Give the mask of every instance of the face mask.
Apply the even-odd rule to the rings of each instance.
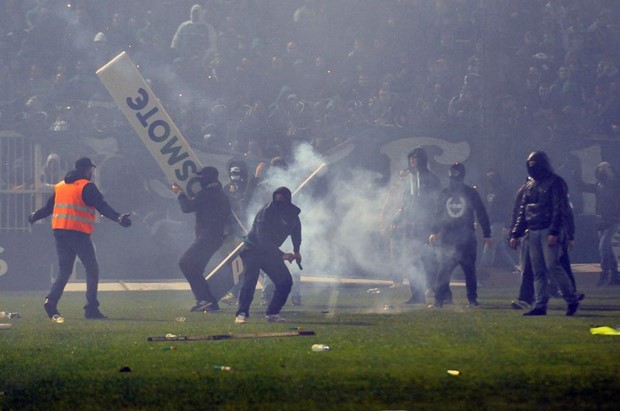
[[[527,166],[528,173],[533,179],[538,180],[544,178],[547,173],[547,169],[542,165],[541,164],[534,161],[528,161]]]

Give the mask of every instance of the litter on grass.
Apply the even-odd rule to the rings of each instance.
[[[596,335],[620,335],[620,330],[607,326],[598,326],[600,327],[596,327],[590,328],[590,330],[591,334]]]

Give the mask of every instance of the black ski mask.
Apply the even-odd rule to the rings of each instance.
[[[273,193],[272,198],[273,202],[279,205],[284,204],[290,204],[292,200],[292,195],[290,190],[286,187],[278,187]]]
[[[528,174],[535,180],[539,181],[550,175],[553,171],[551,166],[550,161],[546,153],[541,151],[533,151],[528,157],[527,162],[527,166]]]
[[[458,162],[453,164],[450,168],[449,175],[449,183],[450,187],[457,187],[463,185],[466,172],[465,173],[465,168],[463,164]]]

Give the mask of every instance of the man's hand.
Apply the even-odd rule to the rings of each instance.
[[[438,239],[438,234],[434,233],[433,233],[429,235],[428,241],[430,244],[434,244]]]
[[[282,259],[290,262],[295,261],[299,264],[301,263],[302,259],[302,257],[300,253],[296,253],[295,252],[291,253],[285,253],[282,255]]]
[[[558,236],[553,235],[549,235],[548,238],[548,246],[552,247],[557,245],[558,241]]]
[[[124,213],[126,214],[122,214],[118,217],[117,221],[121,226],[126,228],[131,226],[132,224],[132,222],[130,218],[131,213]]]
[[[518,238],[510,238],[509,243],[510,248],[513,249],[517,249],[518,242],[519,242]]]
[[[259,178],[266,165],[266,163],[264,162],[262,162],[258,164],[255,170],[255,178]]]
[[[493,242],[492,238],[489,237],[485,237],[483,240],[483,246],[485,249],[489,249],[492,246]]]
[[[173,183],[171,187],[172,191],[176,194],[183,193],[184,191],[177,183]]]

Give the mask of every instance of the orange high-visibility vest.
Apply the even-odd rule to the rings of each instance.
[[[94,207],[86,205],[82,198],[83,187],[90,182],[86,179],[80,179],[71,183],[59,182],[55,187],[55,202],[51,221],[52,225],[52,229],[57,229],[72,230],[82,232],[89,234],[93,233],[96,213]]]

